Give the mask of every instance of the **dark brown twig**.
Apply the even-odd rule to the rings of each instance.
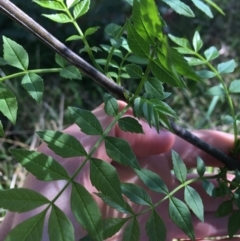
[[[21,25],[33,34],[54,51],[67,60],[73,65],[77,67],[84,73],[97,83],[113,94],[118,98],[125,99],[124,94],[125,89],[115,83],[107,77],[77,55],[58,40],[26,14],[8,0],[0,0],[0,10],[9,17]],[[170,123],[174,133],[183,139],[207,153],[216,158],[227,166],[231,170],[240,169],[240,162],[228,156],[217,149],[204,142],[193,134],[177,125],[173,122]]]

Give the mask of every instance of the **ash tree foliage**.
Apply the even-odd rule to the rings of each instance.
[[[83,146],[74,136],[56,131],[43,131],[36,133],[56,154],[64,158],[76,157],[80,156],[84,158],[82,165],[76,170],[73,176],[69,176],[64,167],[51,157],[39,152],[19,149],[10,150],[12,154],[20,164],[40,180],[44,181],[67,180],[61,192],[71,185],[71,194],[70,199],[72,211],[77,221],[89,234],[81,240],[104,240],[112,236],[125,226],[123,240],[139,240],[141,231],[136,216],[148,212],[149,216],[145,226],[149,240],[166,240],[166,226],[156,208],[164,201],[169,203],[169,217],[191,240],[195,240],[194,229],[191,218],[191,211],[199,220],[204,221],[204,209],[201,196],[189,185],[197,181],[202,181],[202,185],[207,194],[213,197],[231,196],[219,206],[216,212],[217,217],[229,216],[228,231],[231,238],[239,229],[239,210],[232,211],[239,207],[239,189],[240,171],[235,171],[235,177],[229,185],[226,176],[227,170],[223,167],[217,175],[204,176],[206,169],[204,162],[199,156],[196,161],[196,168],[199,178],[187,179],[188,171],[184,162],[176,152],[172,151],[173,173],[179,181],[179,186],[171,191],[158,174],[140,167],[136,157],[128,143],[122,139],[108,136],[109,131],[117,122],[123,131],[143,134],[143,129],[137,119],[144,118],[148,124],[159,132],[161,126],[171,130],[170,119],[177,118],[176,112],[165,101],[171,94],[164,91],[165,84],[182,89],[187,88],[186,80],[204,84],[204,80],[215,78],[219,83],[210,87],[206,94],[212,96],[224,96],[229,105],[230,114],[225,118],[234,126],[235,143],[234,154],[238,154],[239,148],[237,122],[239,118],[235,113],[235,108],[231,96],[240,93],[240,79],[232,80],[230,85],[225,84],[223,76],[234,71],[236,64],[233,59],[216,65],[212,61],[218,58],[219,52],[215,46],[205,49],[200,34],[197,30],[190,43],[187,39],[163,33],[167,25],[159,13],[154,0],[126,0],[132,7],[132,14],[122,27],[110,22],[104,30],[109,39],[109,45],[90,46],[88,41],[97,31],[101,31],[100,26],[93,26],[83,32],[77,22],[79,18],[88,13],[90,6],[90,0],[56,0],[52,1],[34,0],[41,8],[55,10],[54,14],[43,14],[43,16],[54,22],[64,24],[73,24],[77,34],[67,37],[65,41],[83,41],[84,47],[79,51],[88,53],[92,65],[120,86],[128,81],[137,81],[137,87],[133,92],[123,91],[128,104],[120,113],[117,100],[109,94],[104,95],[104,109],[106,113],[115,118],[105,130],[94,114],[89,111],[74,107],[69,107],[69,112],[73,120],[86,135],[99,136],[98,140],[88,153]],[[4,65],[9,65],[16,68],[16,73],[0,77],[0,111],[15,125],[18,106],[16,97],[3,81],[20,77],[22,86],[37,103],[42,101],[45,73],[59,73],[63,78],[80,80],[85,77],[81,71],[57,54],[55,60],[57,68],[47,69],[29,69],[29,57],[27,51],[21,45],[3,35],[3,56],[0,60],[1,67],[4,72]],[[50,240],[74,240],[74,229],[70,220],[55,204],[59,196],[52,201],[32,190],[22,188],[14,189],[0,191],[0,207],[15,212],[25,212],[46,205],[41,212],[16,226],[8,235],[6,240],[41,240],[46,213],[50,211],[48,222],[48,232]],[[90,163],[90,177],[92,185],[98,190],[96,194],[108,205],[120,212],[126,214],[126,218],[113,218],[103,219],[99,208],[91,195],[85,187],[74,180],[86,163]],[[122,165],[132,168],[145,185],[146,189],[131,183],[121,183],[116,170],[110,163],[92,157],[95,151],[101,143],[105,144],[107,155],[112,159]],[[195,18],[194,9],[179,0],[162,0],[166,5],[184,17]],[[222,10],[211,0],[192,0],[193,6],[201,10],[209,17],[213,17],[212,8],[223,14]],[[132,202],[144,206],[145,210],[135,214],[124,197]],[[155,204],[148,193],[149,190],[165,195]],[[123,117],[129,108],[133,108],[134,114],[137,118]],[[184,189],[184,202],[174,196],[180,189]],[[94,57],[97,51],[103,51],[106,57],[102,60]],[[208,179],[217,179],[219,184],[216,188]],[[4,135],[3,125],[0,123],[0,135]]]

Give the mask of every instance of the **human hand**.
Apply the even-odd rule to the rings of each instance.
[[[170,191],[180,184],[171,173],[172,166],[171,155],[171,149],[175,150],[181,156],[188,168],[195,166],[196,157],[200,155],[208,166],[220,166],[221,163],[179,138],[169,132],[162,130],[159,135],[154,128],[150,128],[147,123],[141,120],[145,135],[123,132],[117,125],[110,131],[109,135],[122,138],[129,142],[142,168],[146,168],[159,174],[167,186]],[[193,186],[200,194],[203,200],[205,213],[205,221],[203,224],[193,216],[193,223],[195,230],[196,238],[202,238],[208,236],[226,235],[227,218],[214,218],[214,214],[216,209],[222,200],[220,199],[214,199],[206,195],[202,189],[200,183],[195,183]],[[57,195],[64,185],[65,181],[44,182],[37,179],[29,173],[26,180],[24,187],[37,191],[51,200]],[[98,191],[91,185],[89,174],[89,164],[87,164],[75,180],[83,185],[93,196],[101,210],[103,217],[122,217],[125,215],[114,210],[107,206],[93,193]],[[194,133],[205,141],[226,153],[233,147],[233,137],[227,134],[213,131],[198,131]],[[117,170],[121,181],[135,184],[145,188],[142,182],[137,178],[135,173],[129,168],[123,166],[113,161],[107,155],[103,144],[101,145],[94,155],[94,157],[110,162]],[[71,192],[70,186],[59,198],[55,203],[69,218],[72,222],[74,227],[76,240],[78,240],[86,235],[86,232],[80,227],[71,211],[69,196]],[[24,213],[8,213],[0,229],[0,240],[3,240],[9,231],[18,224],[42,210],[42,208],[40,208]],[[167,228],[167,240],[171,240],[174,238],[186,238],[185,234],[173,224],[168,215],[168,201],[164,201],[157,209]],[[58,156],[49,149],[45,143],[39,147],[39,151],[51,156],[65,167],[65,168],[71,176],[84,159],[81,158],[69,158],[65,159]],[[73,125],[63,131],[74,136],[79,140],[88,152],[95,143],[99,137],[87,136],[79,130],[79,126]],[[112,117],[107,116],[101,106],[93,111],[101,123],[104,130],[110,124]],[[144,214],[138,218],[141,232],[141,241],[148,240],[145,231],[145,225],[148,218],[149,214]],[[164,196],[147,190],[154,204],[156,202]],[[121,231],[108,240],[114,241],[121,240],[123,232]],[[47,227],[45,222],[42,240],[48,241]],[[129,202],[135,212],[141,211],[142,207],[136,204]],[[176,196],[183,200],[183,194],[180,190]],[[119,102],[120,110],[125,106],[125,102]],[[129,110],[126,115],[132,115],[131,110]]]

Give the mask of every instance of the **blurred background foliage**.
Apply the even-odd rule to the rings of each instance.
[[[80,81],[63,79],[57,75],[48,74],[43,76],[45,87],[43,102],[39,106],[28,96],[20,84],[20,78],[5,82],[12,90],[16,94],[19,104],[17,124],[13,126],[1,114],[0,118],[3,122],[5,133],[4,138],[0,138],[0,187],[21,185],[23,178],[18,166],[8,152],[9,148],[21,147],[34,149],[39,145],[39,141],[34,133],[35,131],[48,129],[61,130],[72,122],[67,115],[67,106],[74,106],[88,109],[92,109],[101,103],[104,90],[85,77]],[[238,64],[240,55],[239,42],[240,16],[237,12],[240,8],[240,1],[230,0],[215,0],[216,4],[222,8],[226,15],[224,17],[214,10],[214,18],[210,19],[192,5],[190,0],[184,1],[190,5],[196,14],[196,18],[191,19],[178,15],[159,0],[157,2],[160,12],[168,26],[168,32],[179,37],[184,37],[191,40],[195,30],[199,31],[204,41],[204,50],[211,46],[215,46],[220,50],[221,56],[216,60],[216,64],[234,58]],[[178,114],[180,124],[188,129],[199,128],[211,128],[231,132],[231,127],[222,122],[222,116],[228,113],[228,107],[223,98],[214,99],[204,94],[208,88],[216,83],[212,80],[205,80],[204,84],[186,80],[188,90],[172,89],[165,85],[166,90],[173,94],[167,100]],[[112,23],[122,25],[131,13],[131,7],[123,0],[92,0],[90,11],[79,20],[79,24],[83,30],[93,26],[102,27],[89,40],[90,46],[97,46],[101,44],[109,44],[109,40],[103,30],[107,24]],[[22,45],[29,52],[30,62],[30,68],[51,68],[56,66],[54,59],[55,54],[19,25],[0,13],[0,36],[4,35]],[[76,33],[74,28],[69,24],[60,25],[41,16],[42,13],[50,13],[50,10],[41,8],[29,0],[13,0],[11,1],[38,22],[62,42],[69,36]],[[81,42],[75,41],[66,43],[71,49],[78,53],[83,46]],[[6,75],[16,72],[16,69],[4,66],[0,73]],[[239,67],[234,74],[228,75],[225,81],[229,82],[234,79],[239,78]],[[97,52],[96,57],[105,57],[104,52]],[[240,99],[237,95],[234,99],[236,107]],[[82,52],[81,56],[88,61],[87,55]],[[2,44],[2,39],[0,39],[0,47]],[[239,108],[235,111],[239,114]],[[2,46],[0,51],[2,57]]]

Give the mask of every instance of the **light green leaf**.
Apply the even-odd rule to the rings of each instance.
[[[110,65],[111,67],[119,69],[119,66],[117,62],[113,60],[112,59],[109,63],[109,67]],[[107,64],[107,60],[105,59],[96,59],[96,62],[101,65],[105,66]]]
[[[86,30],[84,34],[86,36],[88,36],[93,34],[101,27],[97,26],[95,27],[91,27]]]
[[[127,73],[129,74],[132,79],[140,79],[142,76],[143,72],[141,67],[135,64],[130,64],[125,66],[126,68]]]
[[[163,181],[160,177],[160,176],[153,172],[147,169],[141,168],[140,170],[136,169],[134,169],[138,176],[149,189],[153,191],[166,194],[168,193],[168,189],[164,182]]]
[[[4,131],[1,119],[0,122],[0,136],[3,137],[4,135]]]
[[[105,106],[104,104],[104,109],[106,113],[107,114],[111,116],[116,116],[118,114],[118,110],[119,108],[118,103],[116,99],[110,95],[106,93],[105,93],[103,98],[104,100]]]
[[[225,93],[222,87],[218,85],[218,86],[211,87],[211,88],[207,90],[205,94],[207,95],[214,96],[218,96],[225,95]]]
[[[67,66],[68,64],[69,63],[65,60],[67,59],[65,59],[59,55],[57,53],[55,56],[55,62],[60,66],[63,68]]]
[[[215,77],[216,75],[214,72],[206,70],[199,70],[201,71],[196,71],[197,74],[203,79],[209,79]]]
[[[68,66],[64,68],[60,71],[60,76],[67,79],[76,79],[81,80],[82,78],[81,74],[79,70],[79,69],[74,66]]]
[[[197,30],[194,34],[193,41],[193,45],[195,52],[197,52],[202,48],[203,44],[203,42],[198,31]]]
[[[186,166],[180,156],[173,150],[172,151],[172,156],[173,168],[175,175],[180,182],[183,183],[186,181],[187,171]]]
[[[200,196],[197,191],[190,186],[186,186],[184,190],[184,198],[186,203],[193,212],[199,219],[200,221],[204,222],[204,210],[202,200]]]
[[[143,205],[151,206],[152,204],[151,198],[150,197],[146,191],[142,188],[134,184],[130,183],[122,183],[121,186],[123,194],[127,197],[133,202],[138,204]]]
[[[185,203],[184,203],[180,200],[174,197],[171,197],[169,201],[169,215],[173,222],[192,240],[195,240],[194,232],[193,227],[191,220],[191,215],[189,210]]]
[[[197,159],[197,173],[200,175],[198,176],[203,176],[206,170],[205,164],[203,160],[198,156]]]
[[[55,10],[64,10],[64,8],[62,4],[58,1],[54,1],[42,0],[34,0],[32,1],[44,8]]]
[[[219,73],[222,74],[232,73],[236,67],[237,66],[235,61],[233,60],[231,60],[220,64],[218,64],[217,68]]]
[[[69,37],[65,40],[68,41],[72,41],[81,40],[84,38],[82,36],[78,35],[73,35]]]
[[[18,105],[17,100],[14,94],[11,90],[6,88],[3,84],[0,83],[0,112],[6,117],[14,124],[16,123],[17,113]]]
[[[210,7],[203,2],[199,0],[192,0],[192,1],[197,8],[199,9],[208,16],[208,17],[213,18],[213,15],[211,10]]]
[[[74,107],[69,107],[70,112],[72,117],[73,117],[74,121],[81,129],[81,131],[88,135],[102,135],[103,133],[102,127],[100,123],[96,117],[92,112],[78,108]]]
[[[223,217],[228,215],[232,213],[233,211],[233,202],[232,200],[228,200],[223,202],[222,202],[217,209],[215,215],[215,217]]]
[[[102,219],[100,211],[95,201],[89,192],[81,185],[75,182],[72,183],[71,204],[71,208],[77,221],[81,224],[82,228],[85,229],[92,238],[97,241],[102,241],[103,239],[103,234]]]
[[[29,61],[28,53],[26,51],[22,46],[8,38],[4,36],[3,37],[3,44],[4,58],[8,63],[8,65],[10,65],[22,70],[26,70],[28,69]]]
[[[16,240],[21,241],[25,241],[42,240],[43,227],[47,209],[38,214],[22,222],[9,232],[5,240],[3,241],[11,241]]]
[[[236,210],[238,211],[234,211],[234,213],[229,217],[228,222],[228,232],[229,238],[233,238],[233,234],[234,236],[240,228],[240,210]]]
[[[159,215],[154,208],[151,215],[147,221],[146,225],[146,229],[147,235],[149,239],[149,241],[164,241],[166,240],[166,236],[167,232],[166,227],[163,221]]]
[[[139,224],[136,218],[133,218],[133,221],[130,222],[125,229],[123,234],[123,238],[122,241],[139,241],[140,235],[140,229]]]
[[[76,19],[85,14],[89,9],[90,4],[90,0],[82,0],[82,1],[75,5],[74,9],[73,10],[73,14],[75,19]]]
[[[121,229],[128,219],[126,218],[109,218],[105,220],[103,220],[103,236],[104,240],[111,237]]]
[[[118,120],[118,124],[121,130],[128,132],[137,133],[142,133],[142,134],[144,133],[141,125],[135,118],[129,117],[124,117]]]
[[[152,98],[163,99],[164,97],[164,89],[162,84],[158,79],[151,77],[150,76],[147,80],[146,82],[145,80],[144,86],[146,91]]]
[[[75,239],[74,230],[73,226],[71,222],[64,212],[59,209],[56,205],[52,205],[52,209],[50,215],[48,223],[48,232],[50,240],[51,241],[71,241]]]
[[[201,65],[205,64],[206,62],[200,59],[193,57],[185,57],[185,58],[190,66],[194,66]]]
[[[174,11],[181,15],[183,15],[187,17],[195,17],[194,13],[193,12],[189,6],[179,0],[161,0],[170,6]]]
[[[238,80],[234,80],[230,83],[229,90],[231,93],[240,93],[240,79],[236,79]]]
[[[62,23],[69,23],[73,21],[67,16],[67,15],[63,13],[58,13],[60,14],[41,14],[45,17],[55,22]]]
[[[38,136],[46,142],[49,148],[55,152],[58,155],[62,157],[67,158],[80,156],[84,156],[88,155],[84,148],[81,144],[78,139],[77,140],[74,136],[58,131],[39,131],[41,132],[37,132]]]
[[[204,51],[204,54],[207,60],[210,61],[217,58],[218,56],[219,58],[219,53],[217,49],[215,49],[217,48],[213,46]]]
[[[217,6],[218,5],[211,0],[205,0],[206,2],[218,11],[223,15],[225,15],[221,8]]]
[[[44,85],[43,80],[40,76],[34,73],[27,73],[23,78],[21,83],[23,87],[35,101],[39,103],[41,102],[44,89]]]
[[[121,205],[124,205],[124,202],[121,189],[121,184],[118,175],[115,168],[110,164],[104,161],[98,159],[92,158],[90,164],[90,177],[92,185],[96,187],[96,189],[105,195],[111,198],[112,200]]]
[[[213,197],[215,195],[214,190],[215,187],[214,187],[213,183],[205,179],[206,180],[202,180],[202,186],[205,191],[209,196]]]
[[[194,51],[193,50],[181,47],[177,47],[173,48],[178,51],[177,52],[183,55],[187,55],[188,54],[192,55]]]
[[[191,46],[188,40],[184,38],[180,38],[175,36],[171,34],[168,34],[169,37],[173,42],[182,47],[185,49],[191,49]]]
[[[34,151],[18,149],[11,149],[12,154],[21,164],[24,167],[36,177],[37,179],[47,181],[70,179],[66,171],[62,165],[49,156],[46,156],[45,154]]]
[[[26,212],[41,206],[50,202],[48,199],[39,193],[35,191],[29,189],[23,188],[13,188],[15,189],[4,190],[0,190],[0,207],[8,210],[14,212]]]
[[[114,137],[106,137],[105,140],[105,144],[107,155],[112,159],[117,162],[122,164],[123,165],[131,167],[138,169],[140,168],[137,160],[135,155],[132,150],[128,142],[122,139]]]
[[[66,0],[66,2],[68,9],[69,9],[78,3],[80,0]]]

